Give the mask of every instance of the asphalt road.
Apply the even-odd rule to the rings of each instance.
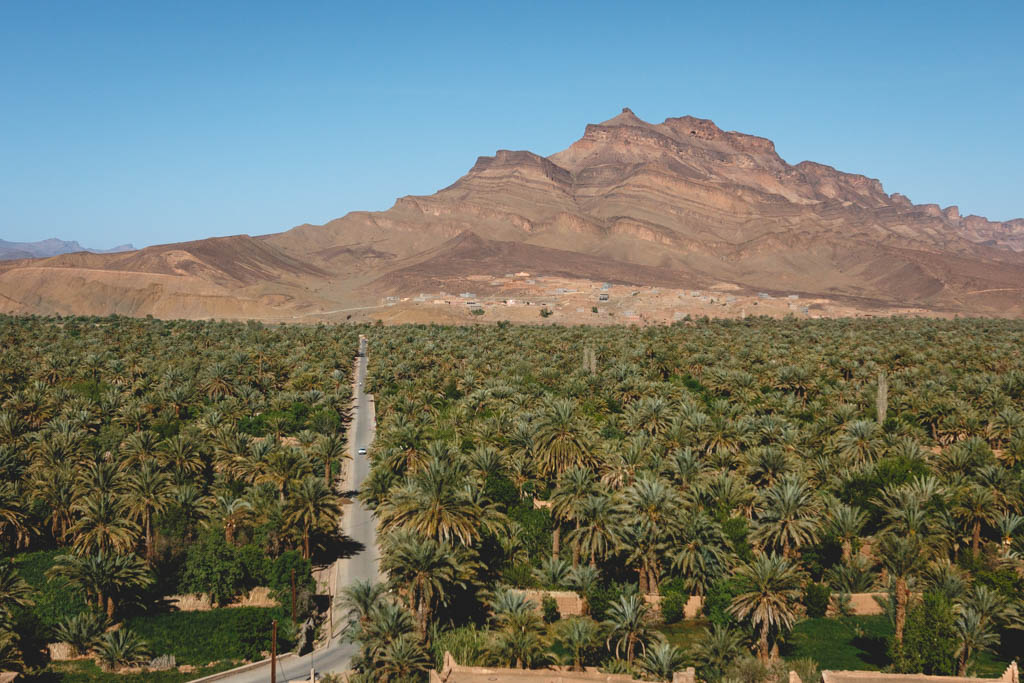
[[[340,561],[336,578],[335,595],[339,595],[342,588],[357,580],[383,580],[379,573],[379,550],[376,540],[376,525],[371,511],[353,496],[369,475],[370,465],[367,456],[358,454],[358,448],[369,448],[375,434],[373,396],[363,392],[367,364],[365,339],[360,345],[364,355],[358,358],[349,444],[350,448],[349,475],[342,488],[350,492],[352,502],[343,508],[342,527],[345,536],[364,546],[353,555]],[[286,681],[309,680],[311,667],[319,674],[347,671],[356,649],[355,644],[343,642],[342,625],[335,622],[335,636],[330,639],[328,645],[301,657],[292,657],[277,663],[277,682],[282,683]],[[269,664],[218,679],[227,683],[264,683],[270,680]]]

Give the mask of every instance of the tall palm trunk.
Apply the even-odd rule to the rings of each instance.
[[[980,542],[981,522],[979,518],[974,521],[972,532],[972,553],[975,558],[979,555]]]
[[[145,515],[145,533],[146,555],[146,560],[152,561],[153,557],[152,544],[151,518],[151,514],[147,511]]]
[[[904,578],[896,578],[895,596],[896,600],[895,612],[894,637],[896,642],[901,645],[902,643],[906,618],[907,604],[909,597],[906,581]]]
[[[760,631],[758,642],[758,656],[763,663],[769,663],[771,659],[771,652],[768,639],[768,628],[766,624],[763,624]]]
[[[554,526],[552,536],[552,557],[556,562],[559,558],[560,538],[561,527],[560,524],[556,519]]]
[[[660,592],[658,576],[656,569],[656,566],[653,562],[648,569],[648,589],[650,593],[656,596],[660,596]]]

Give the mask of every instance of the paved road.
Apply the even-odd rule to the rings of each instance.
[[[356,580],[384,580],[379,574],[379,550],[376,540],[376,525],[370,510],[353,497],[351,504],[344,506],[342,529],[347,537],[361,544],[363,548],[350,557],[340,561],[336,578],[335,595],[339,595],[341,589]],[[354,397],[354,410],[349,442],[350,448],[349,475],[343,489],[356,492],[369,475],[370,465],[367,457],[358,455],[358,448],[369,448],[375,434],[373,396],[363,392],[367,364],[365,339],[360,341],[362,354],[358,359]],[[340,672],[350,669],[350,660],[357,650],[354,644],[342,642],[341,624],[335,623],[336,636],[330,638],[328,645],[302,657],[289,658],[277,664],[277,682],[309,680],[311,666],[318,675],[329,672]],[[227,683],[269,683],[270,671],[268,664],[251,670],[218,679]]]

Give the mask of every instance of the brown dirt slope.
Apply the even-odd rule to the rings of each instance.
[[[194,317],[216,310],[226,317],[308,318],[380,306],[383,296],[403,297],[478,283],[520,270],[566,282],[608,282],[678,288],[711,287],[721,291],[791,293],[863,305],[864,310],[911,308],[915,310],[1003,316],[1024,316],[1024,219],[1000,223],[976,216],[961,216],[957,208],[914,204],[899,193],[888,194],[878,180],[808,161],[791,164],[780,157],[769,139],[719,129],[713,122],[688,116],[651,124],[627,109],[606,122],[586,126],[581,139],[551,157],[507,149],[478,159],[465,176],[431,196],[403,197],[384,212],[355,212],[321,226],[304,225],[285,232],[257,237],[239,236],[161,246],[115,255],[78,254],[0,264],[0,310],[125,311]],[[164,293],[154,297],[150,285]]]

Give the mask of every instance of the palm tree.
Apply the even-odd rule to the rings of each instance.
[[[158,447],[158,454],[164,464],[169,466],[180,472],[191,475],[200,472],[204,466],[204,462],[200,454],[198,440],[189,433],[180,433],[161,442]]]
[[[236,498],[229,494],[223,494],[215,497],[214,502],[213,516],[223,527],[226,543],[230,545],[235,543],[235,537],[237,530],[256,516],[252,503],[244,498]]]
[[[380,663],[375,672],[381,681],[411,681],[420,679],[430,668],[430,661],[425,650],[416,636],[410,633],[406,633],[397,637],[386,645],[380,657]]]
[[[406,596],[410,608],[415,616],[420,636],[425,636],[431,613],[435,604],[447,604],[447,593],[453,587],[465,587],[467,575],[473,565],[451,546],[427,537],[420,536],[416,532],[398,530],[387,535],[384,540],[384,550],[382,566],[388,573],[392,586]]]
[[[619,509],[611,495],[590,495],[581,504],[578,516],[580,526],[569,533],[566,540],[579,547],[581,552],[589,557],[591,567],[595,566],[598,558],[604,558],[616,545],[619,533],[617,528]]]
[[[145,643],[132,630],[125,628],[103,634],[98,640],[94,648],[95,653],[105,671],[112,671],[121,666],[129,666],[142,663],[149,659],[149,652]]]
[[[996,515],[996,501],[991,489],[975,485],[969,485],[962,490],[954,510],[955,514],[969,524],[971,529],[971,544],[973,556],[977,557],[980,549],[980,541],[982,525],[993,523]]]
[[[621,659],[620,652],[625,652],[627,663],[632,668],[637,646],[646,653],[646,644],[649,640],[651,631],[648,616],[651,609],[640,595],[633,594],[620,596],[619,600],[609,605],[605,627],[608,631],[607,645],[617,659]],[[614,648],[611,641],[615,642]]]
[[[81,554],[100,552],[127,552],[133,548],[139,532],[138,526],[131,520],[123,503],[109,493],[95,493],[84,497],[72,508],[80,517],[71,529],[75,551]]]
[[[968,667],[974,655],[981,651],[990,649],[999,643],[999,634],[993,627],[992,623],[985,620],[982,614],[970,605],[959,607],[954,622],[958,640],[957,656],[959,676],[966,676]]]
[[[522,592],[513,590],[501,590],[496,593],[491,605],[497,630],[491,647],[496,657],[511,664],[517,668],[532,665],[540,656],[544,649],[544,640],[542,636],[542,623],[537,611],[537,604],[527,599]]]
[[[28,533],[27,516],[24,511],[21,498],[14,482],[0,482],[0,540],[8,535],[9,531],[13,531],[16,541]]]
[[[0,670],[17,672],[22,670],[24,663],[21,653],[18,648],[18,638],[16,634],[0,627]]]
[[[128,477],[126,495],[126,509],[134,522],[141,522],[144,533],[146,559],[152,561],[153,551],[152,517],[167,509],[173,499],[170,478],[158,468],[154,461],[146,461]]]
[[[405,635],[415,632],[411,614],[404,608],[390,600],[382,599],[376,603],[365,621],[360,623],[349,638],[360,643],[360,654],[353,658],[353,666],[365,673],[375,673],[381,665],[383,656],[389,644]]]
[[[173,490],[174,499],[172,504],[186,527],[186,535],[190,540],[194,535],[195,531],[209,517],[211,510],[210,502],[197,485],[186,483],[176,486]]]
[[[85,654],[94,646],[109,626],[109,622],[105,614],[92,610],[86,610],[76,615],[63,619],[54,629],[54,634],[59,642],[65,642],[70,644],[77,655]]]
[[[676,551],[672,559],[672,564],[681,574],[686,583],[688,590],[697,595],[705,595],[712,584],[727,572],[730,561],[730,554],[727,541],[720,525],[703,512],[697,511],[686,515],[680,528],[678,537],[673,546]]]
[[[559,476],[557,485],[550,498],[552,516],[555,521],[552,538],[552,557],[558,560],[559,552],[559,541],[562,522],[575,521],[578,529],[579,524],[578,511],[583,501],[595,492],[597,486],[595,473],[587,468],[574,466],[568,469]],[[579,554],[578,546],[573,545],[573,565],[578,564]]]
[[[129,465],[138,466],[148,462],[156,462],[161,455],[160,437],[156,433],[148,430],[133,432],[121,444],[120,451]]]
[[[852,550],[853,542],[858,539],[867,519],[867,514],[859,507],[842,503],[836,503],[829,509],[828,525],[829,529],[840,541],[842,548],[842,560],[844,564],[849,562]]]
[[[797,616],[796,607],[802,592],[804,576],[800,569],[787,558],[773,553],[758,555],[750,562],[739,566],[735,575],[743,584],[742,592],[731,601],[727,611],[739,619],[749,620],[758,635],[757,644],[758,656],[765,663],[775,657],[771,639],[792,628]]]
[[[727,667],[739,658],[743,652],[744,644],[742,636],[735,630],[721,624],[713,624],[709,630],[706,626],[702,631],[701,637],[692,645],[689,654],[698,666],[700,680],[709,681],[716,680],[721,677]]]
[[[392,489],[388,498],[377,510],[381,530],[386,531],[403,527],[418,531],[422,535],[449,542],[456,539],[468,545],[481,536],[477,522],[481,515],[481,511],[467,488],[464,468],[458,464],[432,459],[423,469],[408,476],[403,484]]]
[[[364,625],[369,621],[374,610],[386,592],[386,585],[368,581],[358,580],[344,587],[338,602],[344,610],[346,621],[351,625]]]
[[[595,646],[600,640],[600,625],[589,617],[573,617],[559,622],[557,628],[558,639],[566,650],[572,655],[572,671],[584,671],[583,662],[584,653]]]
[[[754,539],[763,544],[767,548],[780,548],[784,557],[789,557],[792,549],[798,550],[803,546],[814,542],[817,538],[821,508],[814,489],[804,480],[796,477],[788,476],[767,490],[764,501],[763,510],[754,533]]]
[[[1005,512],[996,519],[995,526],[999,532],[1002,552],[1007,553],[1013,546],[1014,540],[1018,537],[1018,533],[1024,528],[1024,516],[1013,513]]]
[[[320,459],[324,464],[324,482],[329,488],[331,485],[331,473],[332,463],[340,460],[347,456],[347,451],[345,441],[337,435],[332,434],[330,435],[322,436],[315,444],[312,451],[312,455]]]
[[[62,578],[83,591],[89,599],[94,600],[97,607],[105,611],[108,617],[113,617],[119,600],[149,585],[153,581],[145,563],[134,555],[120,555],[101,551],[92,555],[62,555],[57,557],[53,566],[48,571],[48,575]]]
[[[903,535],[887,532],[879,540],[877,554],[881,557],[882,562],[894,584],[895,603],[894,626],[894,638],[897,645],[902,645],[909,593],[908,583],[919,574],[928,562],[928,554],[918,535]]]
[[[573,466],[588,467],[593,456],[591,429],[588,423],[577,412],[577,406],[572,400],[561,398],[553,398],[546,402],[544,409],[536,425],[536,451],[538,459],[538,472],[542,476],[554,479]]]
[[[667,683],[673,680],[674,673],[682,668],[685,660],[684,654],[681,649],[669,643],[663,637],[646,650],[637,661],[638,668],[647,675],[650,679]]]
[[[534,569],[533,573],[535,578],[539,583],[543,587],[555,590],[561,589],[568,579],[570,574],[571,569],[570,565],[566,561],[558,559],[552,556],[541,561],[540,567]]]
[[[632,535],[638,542],[633,546],[640,561],[639,571],[641,592],[645,592],[645,586],[654,594],[659,594],[660,572],[660,556],[667,547],[667,541],[674,536],[678,525],[679,512],[682,503],[676,491],[663,479],[648,473],[637,477],[636,481],[622,492],[626,517],[633,522],[626,528],[642,529],[643,533]]]
[[[846,425],[836,442],[836,447],[840,457],[853,463],[858,464],[872,461],[881,447],[881,426],[877,422],[870,420],[859,420]]]
[[[33,604],[31,597],[32,591],[31,587],[17,572],[13,564],[7,561],[0,563],[0,625],[10,620],[14,607],[26,607]]]
[[[307,560],[311,557],[310,543],[311,530],[316,529],[336,529],[341,513],[340,500],[321,479],[312,475],[304,477],[292,490],[288,500],[286,518],[287,524],[296,525],[302,529],[303,556]]]

